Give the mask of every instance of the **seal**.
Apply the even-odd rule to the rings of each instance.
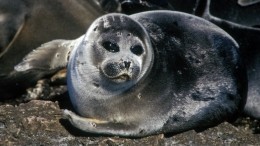
[[[192,129],[199,130],[213,126],[225,121],[233,121],[244,107],[246,99],[247,85],[246,71],[238,53],[238,45],[231,36],[215,25],[201,18],[181,12],[169,11],[150,11],[130,15],[118,14],[114,13],[105,15],[95,20],[84,35],[75,40],[61,41],[59,47],[51,47],[53,42],[48,43],[44,54],[53,48],[57,50],[68,49],[58,56],[66,56],[69,60],[58,61],[54,58],[50,57],[55,66],[68,63],[67,72],[67,81],[70,98],[76,112],[64,110],[64,116],[77,128],[90,133],[136,137],[146,136],[161,133],[178,133]],[[42,51],[34,51],[20,64],[16,65],[16,70],[21,71],[33,69],[41,66],[37,61],[36,56]]]

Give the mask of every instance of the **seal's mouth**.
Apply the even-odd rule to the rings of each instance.
[[[127,74],[124,74],[111,78],[113,81],[120,82],[125,82],[130,80],[132,78]]]

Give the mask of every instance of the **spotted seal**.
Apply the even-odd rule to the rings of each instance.
[[[27,56],[23,62],[16,66],[16,70],[21,71],[39,68],[47,68],[63,66],[68,63],[67,72],[67,83],[71,101],[77,113],[64,109],[64,116],[77,128],[90,133],[138,137],[161,133],[177,133],[193,129],[198,130],[216,125],[226,120],[232,121],[242,109],[246,100],[247,83],[246,74],[238,52],[238,45],[231,36],[215,25],[201,18],[181,12],[167,11],[150,11],[129,15],[112,13],[102,16],[93,22],[86,34],[75,40],[57,40],[44,45]],[[50,59],[37,61],[37,57],[43,54],[55,56]]]

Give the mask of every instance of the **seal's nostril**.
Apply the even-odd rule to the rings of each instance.
[[[124,60],[125,68],[128,69],[129,69],[131,62],[125,61]]]

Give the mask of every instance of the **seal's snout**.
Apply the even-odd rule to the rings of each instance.
[[[107,63],[103,69],[103,71],[105,75],[106,76],[111,79],[118,79],[124,81],[126,81],[130,79],[132,75],[131,74],[130,70],[131,66],[131,62],[129,61],[124,61],[120,62],[113,62]]]
[[[104,76],[110,80],[114,82],[121,83],[129,81],[137,78],[140,72],[140,68],[138,64],[135,62],[129,59],[122,59],[118,60],[108,60],[103,63],[101,67],[101,70]]]
[[[125,74],[131,74],[131,65],[132,67],[131,63],[132,65],[131,61],[124,61],[120,62],[110,62],[105,65],[103,69],[102,69],[105,75],[110,78],[114,78],[118,76],[119,76],[124,73]]]

